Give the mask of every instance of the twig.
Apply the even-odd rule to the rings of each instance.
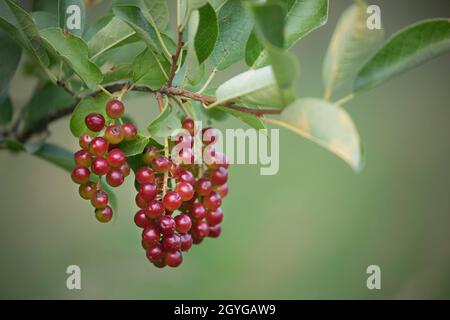
[[[340,105],[342,105],[353,99],[354,95],[352,94],[353,93],[349,94],[336,101],[335,104]]]
[[[67,92],[73,97],[77,99],[78,99],[77,93],[72,90],[67,84],[65,81],[61,80],[57,80],[56,83],[56,84],[62,88]]]
[[[169,77],[167,82],[167,86],[170,87],[172,86],[172,82],[175,76],[175,72],[177,68],[178,61],[181,50],[183,46],[182,35],[182,31],[179,31],[178,34],[178,40],[176,50],[174,54],[172,56],[172,63],[170,68]]]

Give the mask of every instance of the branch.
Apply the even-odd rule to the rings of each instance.
[[[182,31],[178,31],[178,40],[176,49],[175,54],[172,55],[172,62],[167,83],[167,87],[171,87],[173,79],[174,79],[180,53],[183,46],[182,35]]]

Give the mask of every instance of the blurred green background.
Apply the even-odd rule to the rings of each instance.
[[[450,54],[438,58],[371,91],[357,97],[346,106],[358,128],[365,147],[366,165],[361,174],[355,174],[339,159],[318,146],[290,132],[282,130],[280,140],[280,170],[276,176],[260,176],[258,166],[234,165],[230,173],[230,193],[224,204],[223,234],[219,239],[209,239],[186,254],[181,268],[158,270],[147,262],[140,244],[140,232],[133,224],[135,209],[132,179],[116,192],[120,201],[118,216],[114,223],[104,225],[96,222],[89,204],[79,198],[76,187],[67,173],[42,160],[23,154],[0,153],[0,298],[207,299],[225,298],[232,299],[309,299],[450,298],[450,145],[448,141],[450,136]],[[301,96],[322,96],[321,62],[339,15],[353,1],[335,0],[331,2],[328,24],[302,40],[294,49],[301,63],[301,79],[298,90]],[[450,16],[448,0],[418,1],[372,1],[367,3],[380,5],[386,35],[420,19]],[[129,111],[142,127],[156,114],[152,98],[140,96],[127,101]],[[77,141],[70,135],[67,118],[52,125],[50,141],[76,151]],[[18,72],[12,84],[15,108],[20,108],[28,99],[34,83]],[[80,265],[82,274],[82,290],[69,291],[66,287],[66,267],[72,264]],[[381,290],[368,290],[366,286],[366,268],[372,264],[381,266]],[[216,84],[246,68],[242,63],[215,78]],[[234,119],[217,124],[220,128],[240,126]]]

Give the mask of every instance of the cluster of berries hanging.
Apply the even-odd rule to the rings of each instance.
[[[166,266],[177,267],[182,263],[183,257],[182,252],[188,251],[193,244],[199,244],[207,237],[216,238],[220,235],[223,216],[221,208],[222,200],[227,194],[228,164],[223,154],[215,151],[213,145],[216,137],[215,130],[211,128],[202,130],[201,155],[205,149],[209,148],[211,159],[200,164],[195,161],[194,143],[195,125],[193,120],[189,118],[183,121],[183,127],[189,134],[180,136],[178,141],[190,147],[175,151],[176,159],[169,157],[176,145],[171,145],[165,154],[156,147],[149,147],[144,151],[141,161],[143,165],[136,172],[136,184],[139,190],[135,198],[137,206],[141,209],[135,214],[134,221],[138,227],[143,228],[142,235],[142,245],[146,252],[147,258],[157,267],[161,268]]]
[[[74,157],[76,166],[72,171],[71,176],[73,181],[79,185],[79,193],[82,198],[90,201],[95,210],[95,215],[98,221],[103,222],[107,222],[111,220],[113,215],[112,208],[108,205],[109,199],[108,193],[101,188],[101,181],[103,176],[106,176],[106,182],[113,187],[118,187],[123,183],[125,178],[130,174],[130,168],[126,160],[126,154],[117,146],[123,141],[130,141],[135,139],[137,135],[137,129],[132,123],[120,124],[115,123],[120,119],[124,112],[124,105],[120,100],[114,99],[107,103],[106,108],[107,122],[103,115],[98,113],[92,113],[86,116],[85,123],[89,130],[81,135],[79,139],[81,150],[75,152]],[[99,134],[103,131],[103,135]]]

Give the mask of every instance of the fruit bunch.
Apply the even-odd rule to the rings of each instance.
[[[74,157],[76,167],[72,170],[71,177],[73,181],[79,185],[79,193],[82,198],[90,201],[95,210],[96,219],[101,222],[107,222],[111,220],[113,213],[112,208],[108,205],[109,199],[108,193],[101,186],[102,177],[106,176],[105,180],[111,187],[118,187],[123,183],[125,178],[130,174],[130,168],[127,162],[125,153],[119,148],[119,144],[123,141],[130,141],[135,139],[137,135],[137,129],[132,123],[121,124],[121,118],[125,110],[124,105],[119,99],[111,99],[106,106],[106,110],[107,120],[102,114],[96,113],[88,114],[85,118],[85,122],[86,126],[89,130],[82,134],[79,139],[81,150],[75,152]]]
[[[166,266],[177,267],[182,263],[183,257],[182,252],[188,251],[193,244],[199,244],[207,237],[215,238],[220,235],[223,216],[221,208],[222,200],[227,194],[228,164],[223,154],[215,151],[213,145],[216,137],[215,130],[211,128],[202,130],[202,140],[200,148],[203,152],[208,148],[210,159],[201,163],[196,163],[194,149],[194,121],[190,118],[183,120],[183,127],[189,134],[180,135],[178,142],[182,142],[190,147],[174,150],[176,143],[169,146],[170,154],[153,146],[146,148],[141,159],[142,166],[136,171],[135,179],[138,192],[135,198],[136,204],[140,209],[135,215],[134,220],[136,225],[142,229],[142,245],[146,252],[147,258],[157,267],[161,268]]]

